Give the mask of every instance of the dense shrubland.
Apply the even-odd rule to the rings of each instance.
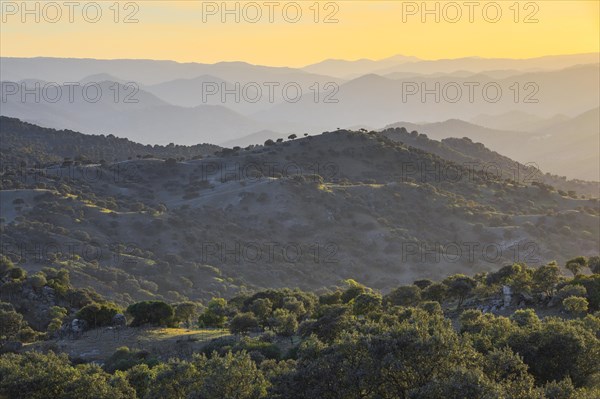
[[[419,280],[410,285],[398,287],[384,295],[353,280],[346,281],[343,286],[318,295],[296,289],[272,289],[228,298],[213,298],[203,309],[194,303],[169,304],[161,301],[149,301],[132,304],[127,310],[131,326],[151,325],[162,326],[196,325],[201,328],[229,328],[232,335],[208,342],[201,350],[186,358],[159,358],[147,352],[121,348],[100,366],[75,362],[62,355],[32,351],[5,354],[0,357],[0,395],[16,398],[371,398],[598,398],[600,391],[600,257],[576,257],[564,265],[574,276],[566,277],[555,262],[533,269],[524,264],[514,264],[490,273],[480,273],[473,276],[453,275],[441,281]],[[4,285],[27,282],[37,286],[60,283],[52,273],[45,273],[34,281],[3,260]],[[100,320],[115,311],[111,304],[97,298],[70,317],[97,314],[92,319]],[[23,324],[10,304],[2,304],[3,340],[18,337],[18,331],[7,332],[7,326]],[[69,319],[66,314],[51,307],[54,317]],[[502,296],[502,287],[510,287],[510,302]],[[64,296],[73,295],[68,284]]]
[[[415,132],[400,142],[375,132],[338,131],[301,139],[227,150],[200,161],[213,147],[143,146],[110,136],[87,136],[72,132],[41,128],[12,119],[1,118],[3,168],[0,175],[3,212],[0,232],[5,256],[0,261],[0,398],[327,398],[395,399],[400,398],[600,398],[600,259],[598,254],[598,199],[583,199],[576,190],[597,187],[583,182],[558,182],[552,175],[530,185],[505,175],[494,178],[479,171],[457,182],[405,173],[405,165],[422,165],[425,171],[462,168],[463,155],[480,154],[480,160],[511,166],[510,162],[468,142],[435,144]],[[196,345],[193,351],[154,352],[135,347],[112,348],[100,364],[89,363],[81,353],[64,354],[59,342],[86,340],[80,332],[170,330],[180,327],[229,335]],[[285,242],[335,243],[335,262],[309,260],[289,263],[279,255],[269,262],[239,263],[204,256],[203,245],[270,242],[275,238]],[[535,243],[535,269],[508,253],[495,264],[479,259],[473,262],[422,261],[422,250],[405,258],[402,244],[445,245],[465,241],[496,244],[503,248]],[[207,178],[205,168],[211,161],[242,166],[270,163],[333,166],[335,170],[309,168],[296,176],[259,172],[251,178]],[[46,246],[40,255],[35,245]],[[569,253],[586,255],[569,259]]]

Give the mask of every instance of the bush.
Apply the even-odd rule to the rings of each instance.
[[[575,315],[586,313],[588,309],[588,303],[587,299],[580,297],[575,296],[571,296],[563,299],[563,305],[566,310]]]
[[[4,342],[16,339],[19,332],[24,325],[24,323],[22,315],[12,310],[8,311],[0,310],[0,348]]]
[[[112,303],[94,303],[84,307],[77,312],[76,318],[85,320],[90,328],[94,328],[111,325],[113,317],[118,313],[120,313],[119,307]]]
[[[575,284],[567,284],[558,291],[558,296],[563,299],[566,298],[573,296],[580,297],[585,297],[587,293],[587,291],[585,287],[581,285]]]
[[[246,334],[251,331],[257,329],[259,326],[258,320],[251,311],[246,313],[242,313],[237,315],[230,321],[229,327],[231,334]]]
[[[167,327],[174,325],[174,310],[172,306],[162,301],[143,301],[130,305],[127,309],[127,313],[134,317],[131,326],[137,326],[148,324]]]
[[[107,372],[113,373],[117,370],[124,371],[129,369],[139,364],[145,364],[151,367],[156,365],[159,363],[157,359],[153,357],[147,352],[142,350],[140,351],[133,351],[125,346],[117,349],[106,361],[103,367]]]
[[[22,280],[26,278],[27,274],[27,272],[23,269],[19,267],[16,267],[9,269],[7,274],[10,279],[16,280]]]
[[[421,299],[421,289],[415,285],[399,286],[391,292],[385,297],[385,301],[388,306],[411,306],[417,304]]]

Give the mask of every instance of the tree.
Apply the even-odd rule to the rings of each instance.
[[[50,351],[46,354],[31,351],[21,354],[11,354],[0,357],[0,397],[7,397],[13,399],[44,399],[53,398],[76,399],[127,399],[136,397],[136,393],[122,375],[111,375],[103,371],[99,366],[90,364],[73,367],[66,354],[57,355]]]
[[[458,398],[481,399],[502,398],[502,391],[501,387],[491,381],[478,369],[470,369],[460,368],[455,371],[445,378],[432,380],[423,386],[411,392],[409,399],[446,398]]]
[[[418,287],[422,290],[435,283],[432,280],[428,279],[420,279],[422,280],[417,280],[413,282],[413,286],[414,285]]]
[[[512,272],[503,279],[501,281],[502,284],[505,284],[511,287],[514,294],[529,293],[531,290],[532,279],[533,271],[524,264],[514,264],[510,267]]]
[[[422,295],[423,299],[440,302],[440,303],[445,300],[448,292],[448,288],[445,284],[439,283],[433,283],[427,287],[423,290]]]
[[[119,307],[112,303],[93,303],[82,308],[76,313],[76,318],[85,320],[90,328],[94,328],[111,325],[114,316],[121,311]]]
[[[523,361],[529,366],[529,371],[534,377],[538,386],[550,381],[559,381],[569,376],[576,386],[583,386],[600,368],[600,342],[593,332],[580,325],[555,318],[551,318],[542,322],[539,328],[529,329],[517,329],[513,331],[505,342],[516,353],[523,357]]]
[[[592,272],[592,273],[596,274],[600,274],[600,256],[593,256],[588,258],[588,266]]]
[[[265,141],[264,144],[266,146],[271,146],[275,144],[275,142],[271,139],[269,139]]]
[[[549,296],[553,296],[552,295],[556,286],[560,280],[560,270],[558,266],[555,262],[552,262],[547,265],[544,265],[536,269],[533,274],[532,279],[535,288],[540,291],[543,292]]]
[[[298,323],[296,317],[292,313],[285,309],[276,309],[273,313],[273,325],[276,333],[281,336],[285,337],[289,337],[293,345],[293,336],[298,329]]]
[[[187,361],[176,359],[172,359],[165,363],[162,363],[152,368],[150,376],[154,378],[148,382],[144,381],[144,384],[148,384],[147,393],[142,399],[156,399],[171,398],[186,399],[196,397],[191,395],[194,390],[198,389],[199,385],[203,383],[203,376],[200,374],[199,365]]]
[[[288,136],[289,141],[290,140],[293,140],[297,138],[297,135],[296,134],[292,134]]]
[[[560,298],[564,299],[571,296],[581,297],[585,297],[587,294],[587,290],[584,285],[576,284],[567,284],[558,291],[557,296]]]
[[[0,278],[6,274],[10,269],[14,268],[14,265],[12,261],[7,257],[3,255],[0,255]]]
[[[70,382],[61,398],[68,399],[126,399],[135,397],[135,391],[121,374],[111,375],[103,371],[98,365],[92,364],[85,364],[76,369],[76,378]]]
[[[43,287],[47,284],[46,276],[42,273],[39,272],[27,278],[30,285],[34,288],[39,289]]]
[[[62,326],[63,320],[67,315],[68,311],[65,308],[57,306],[53,306],[50,311],[51,320],[46,330],[51,334],[52,334],[59,330]]]
[[[150,385],[156,377],[156,373],[159,367],[154,367],[151,369],[147,364],[143,363],[142,364],[138,364],[128,369],[125,375],[129,383],[135,390],[138,398],[144,398],[149,397],[149,394],[152,388]]]
[[[314,334],[321,340],[328,343],[332,342],[337,338],[345,331],[351,329],[353,325],[352,320],[349,314],[349,307],[346,305],[333,304],[335,305],[324,305],[319,310],[318,318],[315,320],[304,321],[300,327],[300,332],[302,336],[307,337]]]
[[[284,397],[305,399],[312,398],[328,399],[349,398],[408,398],[410,392],[432,381],[442,379],[458,367],[466,366],[475,355],[473,350],[460,340],[452,325],[440,315],[430,315],[421,309],[409,308],[406,317],[401,321],[393,322],[387,327],[380,327],[354,325],[352,332],[342,334],[332,343],[328,345],[313,337],[309,338],[302,346],[298,355],[297,367],[290,383],[292,387],[303,387]],[[423,396],[421,398],[434,398],[447,396]]]
[[[288,296],[283,298],[283,304],[282,308],[287,310],[298,318],[302,316],[306,313],[306,310],[303,302],[298,300],[295,296]]]
[[[571,296],[563,299],[563,305],[567,311],[575,315],[580,315],[587,312],[589,303],[588,303],[587,299],[580,297],[575,296]]]
[[[549,382],[544,385],[543,390],[544,398],[553,399],[569,399],[574,398],[576,393],[576,389],[573,385],[572,380],[568,377],[560,381],[553,381]]]
[[[230,332],[233,334],[240,334],[244,335],[254,329],[257,329],[259,325],[258,321],[254,314],[250,312],[237,314],[230,322],[229,325]]]
[[[412,306],[418,304],[421,299],[421,290],[418,286],[414,285],[409,285],[407,286],[402,286],[398,287],[392,291],[385,297],[385,301],[387,306]]]
[[[528,367],[519,355],[514,353],[510,348],[505,347],[501,349],[495,349],[485,355],[482,368],[486,377],[498,384],[502,387],[507,397],[514,398],[534,397],[534,379],[528,372]]]
[[[15,268],[10,268],[7,273],[8,277],[14,280],[24,280],[27,276],[27,272],[23,269],[19,267],[13,267]]]
[[[458,300],[457,309],[461,306],[464,300],[472,291],[476,286],[476,282],[473,278],[466,276],[462,274],[456,274],[444,279],[443,283],[448,287],[448,292],[450,295]]]
[[[341,299],[343,303],[349,303],[353,299],[363,293],[367,292],[367,288],[363,285],[351,279],[344,280],[348,287],[342,294]]]
[[[329,305],[340,304],[341,302],[342,292],[338,290],[336,290],[336,291],[319,296],[319,303],[323,305]]]
[[[439,302],[435,301],[424,301],[418,306],[421,308],[431,315],[443,315],[443,311],[441,306]]]
[[[577,276],[581,271],[584,267],[587,267],[587,262],[586,258],[582,256],[577,257],[567,261],[566,264],[566,268],[573,273],[574,276]]]
[[[377,294],[371,293],[363,293],[358,296],[352,300],[353,312],[355,315],[359,315],[364,316],[381,309],[382,301],[382,296]]]
[[[105,360],[103,367],[107,372],[114,373],[116,370],[125,371],[139,364],[146,364],[150,366],[154,366],[158,364],[158,361],[148,351],[142,350],[130,350],[126,345],[118,348],[112,355]]]
[[[226,310],[227,303],[224,298],[212,298],[204,312],[200,315],[199,320],[199,325],[205,327],[222,328],[225,324],[226,320],[226,316],[227,308]]]
[[[187,398],[194,399],[257,399],[264,398],[267,393],[267,381],[260,369],[257,368],[256,364],[245,351],[234,353],[229,352],[224,356],[219,356],[214,352],[210,359],[202,358],[197,356],[194,360],[196,366],[201,372],[204,377],[201,387],[190,394]]]
[[[541,322],[539,318],[533,309],[518,309],[510,316],[510,320],[517,324],[520,327],[539,327]]]
[[[175,305],[174,308],[174,318],[175,322],[184,323],[189,328],[191,325],[191,320],[197,317],[197,313],[198,307],[196,303],[192,302],[183,302]]]
[[[270,316],[272,312],[273,304],[268,298],[256,298],[252,303],[250,307],[251,311],[255,314],[262,326],[265,327]]]
[[[174,310],[172,306],[162,301],[143,301],[131,305],[127,308],[127,312],[134,317],[133,321],[131,323],[132,326],[139,326],[145,324],[150,324],[160,326],[172,326],[174,322]]]
[[[19,332],[24,325],[23,316],[13,310],[8,311],[4,310],[0,310],[0,348],[8,341],[15,340]]]

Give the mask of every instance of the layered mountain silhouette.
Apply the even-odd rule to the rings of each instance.
[[[448,120],[443,122],[426,124],[415,124],[404,122],[397,122],[386,127],[404,127],[410,130],[417,130],[436,140],[440,140],[452,137],[459,138],[466,137],[474,141],[483,143],[490,148],[522,163],[532,163],[538,165],[540,169],[557,175],[586,180],[600,181],[600,155],[598,149],[600,145],[600,119],[599,108],[594,108],[575,117],[564,120],[560,117],[558,123],[527,132],[521,132],[486,128],[459,120]]]
[[[146,144],[195,144],[201,142],[237,146],[263,143],[272,132],[272,139],[360,126],[375,129],[390,125],[411,127],[438,139],[467,137],[523,163],[535,162],[548,172],[573,178],[598,180],[596,141],[598,123],[593,114],[583,116],[600,105],[598,53],[522,59],[487,59],[475,57],[449,60],[419,60],[412,57],[396,56],[381,60],[328,60],[303,68],[267,67],[238,62],[207,64],[146,60],[111,60],[40,58],[1,58],[2,100],[1,114],[57,129],[70,129],[92,134],[112,134]],[[11,94],[15,83],[18,87],[57,86],[66,92],[65,82],[78,82],[82,85],[100,86],[103,96],[97,101],[88,101],[78,90],[72,102],[64,96],[59,101],[27,95]],[[563,148],[575,148],[567,153]]]

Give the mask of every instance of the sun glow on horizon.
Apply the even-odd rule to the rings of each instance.
[[[46,8],[41,2],[30,2],[27,10],[21,9],[21,2],[1,1],[0,55],[7,57],[34,57],[38,56],[110,59],[160,59],[181,62],[213,63],[223,61],[240,61],[262,65],[300,67],[327,59],[382,59],[398,54],[410,55],[423,59],[441,59],[477,56],[487,58],[529,58],[547,55],[599,52],[600,1],[477,2],[472,8],[463,5],[468,2],[423,2],[361,1],[323,1],[277,2],[271,9],[268,2],[172,2],[152,1],[130,2],[95,2],[101,5],[100,16],[94,7],[85,7],[94,2],[81,2],[79,7],[71,10],[58,1],[59,9]]]

